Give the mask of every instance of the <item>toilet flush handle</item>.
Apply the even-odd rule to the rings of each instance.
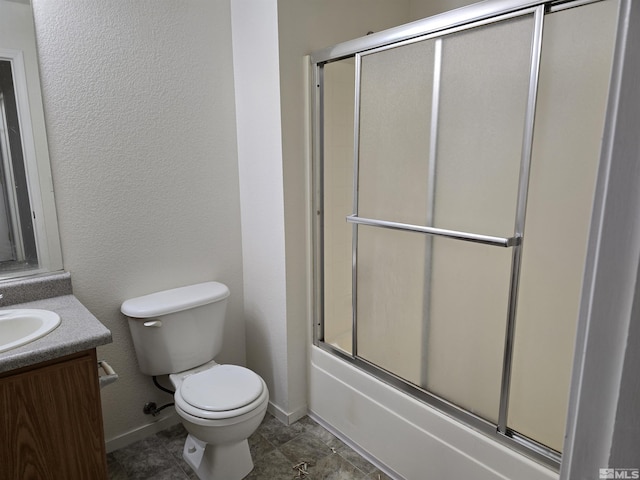
[[[162,326],[162,322],[159,320],[156,320],[152,321],[148,321],[143,324],[146,327],[160,327]]]

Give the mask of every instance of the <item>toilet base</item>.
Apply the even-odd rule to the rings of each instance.
[[[185,442],[183,453],[183,458],[194,471],[200,480],[240,480],[247,476],[254,468],[247,439],[232,444],[216,445],[207,444],[189,434]]]

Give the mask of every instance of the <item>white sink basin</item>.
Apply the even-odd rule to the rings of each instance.
[[[59,315],[52,311],[37,309],[15,309],[11,310],[0,310],[0,353],[26,344],[44,336],[56,328],[60,323],[60,319]]]

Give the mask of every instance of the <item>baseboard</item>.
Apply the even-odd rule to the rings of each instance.
[[[289,413],[286,412],[276,405],[269,401],[267,411],[285,425],[289,425],[293,423],[307,415],[308,410],[306,405],[303,406]]]
[[[171,412],[159,419],[153,423],[142,426],[123,434],[110,439],[106,440],[106,451],[109,453],[124,447],[155,434],[180,422],[179,418],[175,412]]]
[[[173,412],[152,423],[142,426],[116,437],[106,440],[106,451],[109,453],[124,447],[155,434],[180,422],[179,416]],[[306,416],[308,411],[306,405],[288,413],[283,410],[270,401],[266,410],[284,424],[289,425]]]

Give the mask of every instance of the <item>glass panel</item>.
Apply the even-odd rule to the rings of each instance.
[[[362,226],[358,230],[358,279],[357,284],[358,332],[358,355],[363,358],[488,420],[497,421],[511,258],[511,250],[393,230]],[[429,250],[432,242],[433,256]]]
[[[442,74],[438,134],[436,191],[434,221],[435,227],[506,237],[513,236],[526,105],[528,95],[533,18],[528,16],[501,22],[450,35],[443,39]]]
[[[358,245],[357,310],[358,314],[357,345],[359,356],[417,385],[421,385],[423,360],[428,311],[427,289],[429,272],[427,263],[429,238],[421,234],[364,226],[358,226]]]
[[[424,384],[428,390],[490,421],[497,422],[510,277],[512,250],[453,240],[434,238],[433,246],[431,303]]]
[[[324,65],[324,155],[323,176],[324,188],[323,195],[324,203],[323,207],[324,273],[324,341],[348,352],[352,350],[352,228],[344,218],[353,212],[354,95],[355,75],[355,62],[353,58]]]
[[[364,217],[424,225],[427,217],[427,184],[430,138],[432,91],[435,41],[431,39],[362,56],[361,75],[359,149],[359,194],[358,215]]]
[[[508,423],[509,427],[558,451],[562,450],[576,327],[589,228],[604,120],[611,67],[617,9],[617,1],[606,1],[547,15],[545,20],[539,88],[521,276],[519,292]]]

